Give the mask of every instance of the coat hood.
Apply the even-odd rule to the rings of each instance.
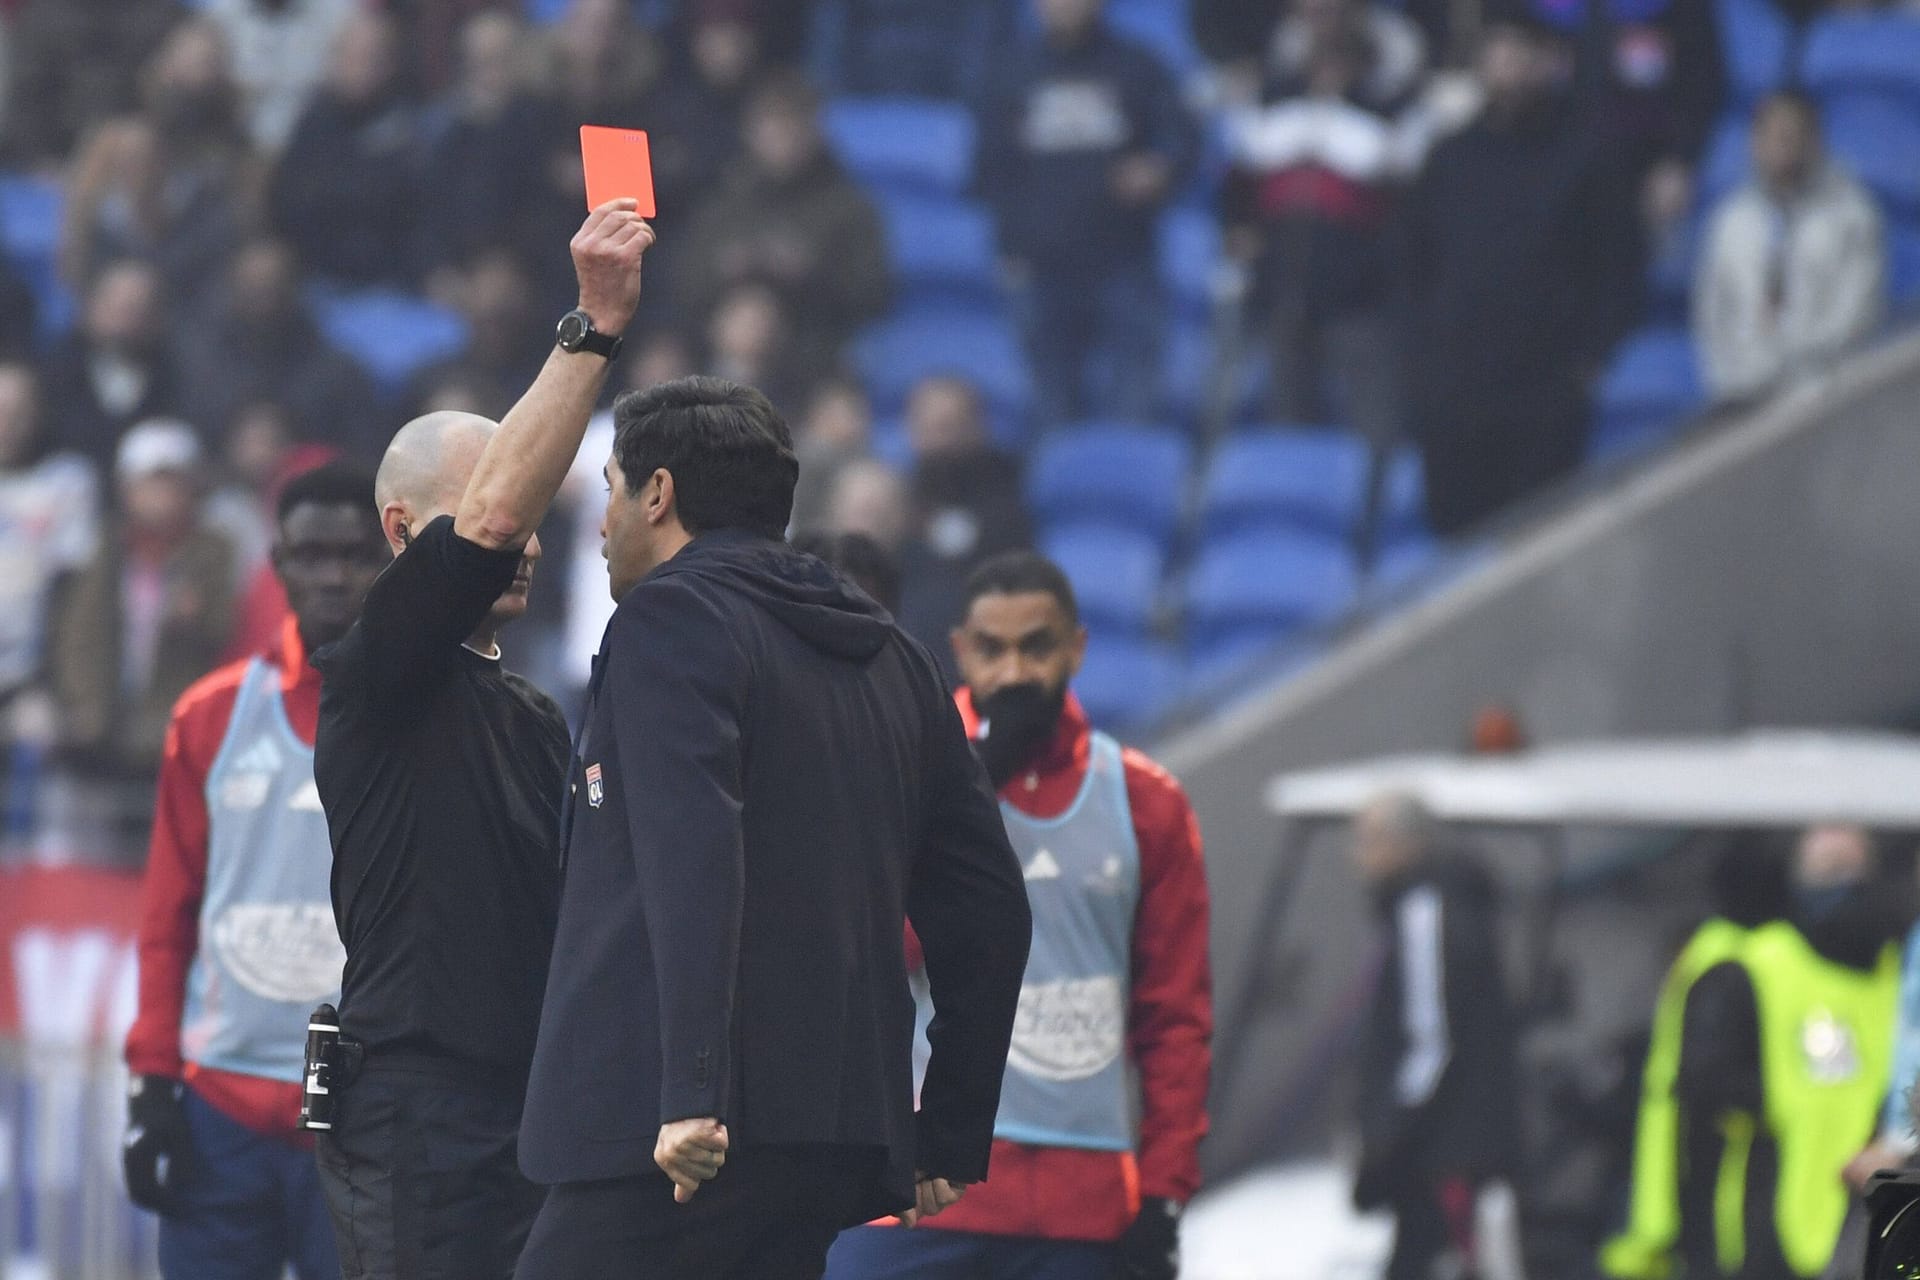
[[[660,574],[693,574],[750,598],[816,650],[839,658],[860,661],[871,659],[884,647],[894,628],[889,613],[817,557],[794,550],[787,543],[730,530],[701,535],[656,572]]]

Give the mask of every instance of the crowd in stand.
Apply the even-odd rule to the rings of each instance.
[[[1192,0],[1179,35],[1206,58],[1181,67],[1110,20],[1105,0],[601,0],[516,4],[456,0],[14,0],[5,11],[0,163],[62,186],[56,284],[0,272],[0,682],[10,783],[6,838],[43,856],[137,857],[167,706],[204,670],[274,634],[284,607],[266,563],[271,497],[291,474],[336,450],[371,459],[401,420],[431,408],[502,414],[536,371],[572,289],[565,244],[584,212],[579,123],[644,126],[652,137],[661,242],[617,382],[626,388],[700,370],[760,385],[790,417],[804,464],[795,527],[867,531],[903,563],[902,621],[941,650],[961,581],[979,559],[1033,538],[1012,443],[1078,420],[1167,421],[1165,292],[1157,237],[1169,209],[1206,209],[1222,231],[1219,295],[1259,356],[1257,402],[1233,411],[1274,421],[1346,423],[1385,455],[1411,442],[1425,455],[1429,525],[1443,535],[1469,529],[1582,461],[1591,390],[1614,344],[1642,313],[1646,265],[1700,216],[1696,174],[1729,95],[1712,0]],[[822,94],[929,94],[965,103],[978,126],[971,189],[993,215],[1001,297],[1023,326],[1033,397],[1013,410],[964,378],[935,373],[914,385],[893,431],[849,361],[850,344],[898,301],[881,210],[828,145]],[[1885,304],[1884,248],[1873,198],[1821,152],[1814,104],[1785,93],[1760,106],[1754,177],[1708,213],[1694,313],[1711,387],[1729,400],[1761,393],[1873,330]],[[394,388],[327,340],[315,299],[372,286],[423,295],[464,318],[466,343]],[[552,523],[534,618],[515,640],[521,664],[560,690],[583,681],[568,640],[606,609],[567,561],[592,555],[594,489],[581,484]]]

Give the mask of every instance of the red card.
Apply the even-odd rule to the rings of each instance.
[[[580,132],[588,210],[615,199],[632,198],[638,202],[638,214],[649,219],[656,214],[648,137],[644,131],[584,124]]]

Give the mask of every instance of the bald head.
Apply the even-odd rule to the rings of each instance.
[[[1375,883],[1393,878],[1415,865],[1434,842],[1437,832],[1437,822],[1432,813],[1418,797],[1408,792],[1394,791],[1375,796],[1356,816],[1354,822],[1354,857],[1364,878]]]
[[[422,524],[438,515],[454,510],[486,442],[498,428],[495,422],[475,414],[442,410],[409,421],[396,433],[385,452],[376,477],[375,499],[383,512],[396,505],[404,508],[412,519]]]

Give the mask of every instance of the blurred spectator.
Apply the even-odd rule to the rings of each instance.
[[[200,0],[203,13],[222,27],[233,54],[234,75],[242,93],[249,133],[256,147],[266,154],[276,153],[287,143],[295,125],[324,76],[329,53],[341,31],[358,6],[357,0]]]
[[[135,107],[138,73],[185,11],[172,0],[43,0],[12,7],[6,31],[6,98],[4,153],[10,165],[37,167],[64,164],[83,135],[99,122]]]
[[[803,367],[827,367],[855,331],[884,312],[892,292],[884,231],[872,203],[826,150],[818,121],[819,98],[799,75],[784,73],[771,77],[755,94],[742,119],[747,152],[689,228],[690,236],[681,249],[682,297],[688,316],[706,318],[731,286],[750,279],[764,280],[777,289],[791,317],[796,359]]]
[[[808,60],[814,79],[835,93],[910,95],[965,99],[986,81],[993,56],[1005,49],[1012,39],[1013,6],[990,0],[952,0],[933,5],[920,0],[826,0],[817,5]]]
[[[666,213],[690,213],[704,204],[727,171],[733,168],[740,150],[741,118],[746,99],[761,77],[764,61],[761,36],[753,21],[753,6],[745,0],[690,0],[684,55],[673,60],[657,101],[649,104],[650,146],[659,208]]]
[[[792,327],[780,297],[767,283],[750,280],[733,285],[722,295],[707,324],[705,371],[760,389],[784,415],[790,415],[807,402],[807,371],[798,365],[793,355]]]
[[[822,527],[828,533],[859,533],[872,539],[892,556],[903,556],[912,533],[912,512],[909,488],[898,472],[878,459],[869,458],[852,461],[840,471],[828,501]]]
[[[526,31],[512,15],[496,10],[477,15],[460,31],[460,72],[440,118],[429,132],[421,190],[420,259],[431,269],[465,265],[483,250],[518,243],[538,243],[527,224],[545,181],[547,115],[532,91],[532,65]],[[577,227],[579,203],[569,206]]]
[[[978,391],[960,378],[937,375],[917,384],[908,399],[906,429],[913,457],[911,493],[917,539],[901,553],[905,594],[899,614],[903,625],[938,655],[941,641],[964,613],[967,577],[985,560],[1005,551],[1032,546],[1032,525],[1024,503],[1019,461],[996,448],[989,434]]]
[[[65,447],[81,452],[104,470],[111,464],[117,442],[130,425],[147,417],[177,412],[179,401],[178,379],[167,343],[167,320],[160,278],[153,266],[127,259],[104,267],[95,279],[84,300],[78,326],[50,355],[44,371],[45,395],[55,438]]]
[[[136,255],[156,263],[175,301],[191,299],[255,217],[259,174],[239,119],[238,90],[231,78],[229,52],[219,27],[196,17],[176,26],[140,76],[141,112],[107,123],[94,132],[74,162],[63,220],[60,254],[62,272],[71,287],[84,288],[102,260]]]
[[[915,386],[907,404],[906,429],[914,460],[913,495],[924,523],[926,542],[936,558],[951,563],[961,580],[984,560],[1002,552],[1031,546],[1033,529],[1024,502],[1019,461],[994,446],[977,389],[961,378],[935,375]]]
[[[1459,533],[1576,467],[1583,455],[1590,410],[1590,388],[1637,302],[1631,203],[1619,166],[1605,142],[1583,127],[1565,90],[1565,45],[1555,33],[1522,18],[1505,17],[1488,27],[1478,66],[1487,103],[1471,125],[1438,145],[1409,203],[1408,234],[1419,366],[1417,431],[1424,453],[1429,522],[1439,534]]]
[[[1879,878],[1877,851],[1869,834],[1856,826],[1823,826],[1805,832],[1792,858],[1790,918],[1758,927],[1734,955],[1701,974],[1687,994],[1675,1091],[1680,1114],[1679,1240],[1684,1275],[1722,1275],[1719,1222],[1742,1222],[1742,1280],[1784,1280],[1821,1273],[1834,1249],[1849,1201],[1842,1173],[1873,1136],[1884,1104],[1894,1046],[1899,966],[1895,942],[1904,925],[1897,898]]]
[[[841,471],[852,462],[870,455],[873,411],[863,388],[853,378],[833,377],[816,387],[794,434],[800,470],[794,496],[791,524],[794,530],[817,530],[825,519],[828,504]]]
[[[1105,0],[1037,0],[1044,36],[996,86],[982,120],[978,182],[997,215],[1000,248],[1014,278],[1025,283],[1029,345],[1042,423],[1047,426],[1089,414],[1150,421],[1158,410],[1162,329],[1155,231],[1160,212],[1186,175],[1196,152],[1196,132],[1172,77],[1150,52],[1112,33],[1102,16]],[[1107,387],[1097,398],[1085,394],[1089,357],[1098,351],[1107,358]]]
[[[1422,85],[1424,53],[1420,34],[1406,17],[1356,0],[1300,0],[1273,40],[1278,68],[1262,105],[1237,114],[1230,130],[1231,169],[1223,200],[1231,250],[1254,266],[1254,307],[1269,318],[1275,344],[1272,416],[1294,422],[1344,421],[1384,449],[1405,429],[1402,358],[1388,228],[1402,184],[1417,169],[1421,146],[1410,108]]]
[[[498,421],[532,382],[551,347],[551,327],[559,318],[540,311],[525,267],[511,250],[497,249],[483,254],[459,282],[456,300],[469,325],[470,340],[464,353],[429,368],[417,380],[417,386],[429,387],[457,381],[479,398],[481,415]]]
[[[1817,106],[1802,94],[1781,91],[1758,108],[1752,140],[1753,176],[1712,212],[1694,294],[1694,323],[1706,382],[1715,399],[1740,401],[1818,368],[1876,329],[1886,302],[1886,264],[1881,217],[1870,195],[1823,151]]]
[[[0,556],[10,568],[0,582],[0,704],[11,712],[13,700],[39,681],[46,658],[51,618],[60,594],[73,573],[92,560],[96,552],[99,501],[95,471],[86,460],[70,452],[55,451],[47,432],[38,380],[28,364],[0,363]]]
[[[200,480],[201,452],[193,430],[177,422],[154,420],[138,425],[121,441],[115,464],[120,516],[110,536],[67,594],[56,620],[49,663],[67,760],[85,776],[150,783],[157,770],[170,709],[182,692],[220,660],[232,628],[234,565],[231,545],[204,522]]]
[[[9,256],[0,252],[0,359],[25,359],[33,355],[39,335],[37,324],[40,317],[39,299]]]
[[[645,128],[647,108],[662,73],[663,53],[656,39],[633,19],[633,6],[624,0],[573,0],[561,21],[548,30],[540,44],[540,82],[571,124],[591,123]],[[575,146],[576,185],[584,190]]]
[[[320,332],[301,296],[296,262],[285,242],[263,238],[248,242],[236,254],[212,303],[178,332],[177,347],[185,416],[196,424],[225,426],[247,405],[272,398],[293,417],[297,438],[329,441],[367,456],[376,456],[391,432],[369,381],[354,362],[331,345]]]
[[[243,512],[256,528],[264,528],[269,549],[281,491],[294,477],[337,458],[340,452],[328,445],[299,444],[294,420],[284,407],[267,399],[242,407],[226,436],[223,459],[226,482],[210,502],[210,521],[225,530],[231,527],[214,509],[224,505],[233,516]],[[270,650],[280,636],[289,608],[284,586],[270,564],[242,553],[238,558],[254,565],[240,580],[235,626],[224,660],[232,661]]]
[[[292,243],[309,271],[352,284],[403,284],[415,276],[412,252],[417,194],[415,164],[419,122],[402,95],[395,30],[392,19],[371,10],[361,10],[343,27],[331,51],[325,80],[300,119],[274,173],[270,204],[276,225]]]
[[[662,329],[642,335],[630,347],[617,374],[622,390],[640,390],[698,372],[692,351],[685,337],[675,330]]]
[[[1264,72],[1262,65],[1264,54],[1286,8],[1286,0],[1189,0],[1190,24],[1197,48],[1224,71],[1240,81],[1258,83]]]
[[[1514,1175],[1518,1148],[1516,1018],[1502,966],[1498,890],[1484,870],[1440,845],[1440,831],[1431,813],[1413,796],[1395,793],[1373,799],[1354,820],[1353,856],[1385,935],[1377,983],[1361,1034],[1358,1103],[1362,1151],[1352,1198],[1361,1211],[1391,1210],[1396,1223],[1394,1251],[1385,1273],[1389,1280],[1422,1280],[1440,1274],[1481,1274],[1474,1253],[1492,1244],[1476,1237],[1476,1203],[1486,1187]]]

